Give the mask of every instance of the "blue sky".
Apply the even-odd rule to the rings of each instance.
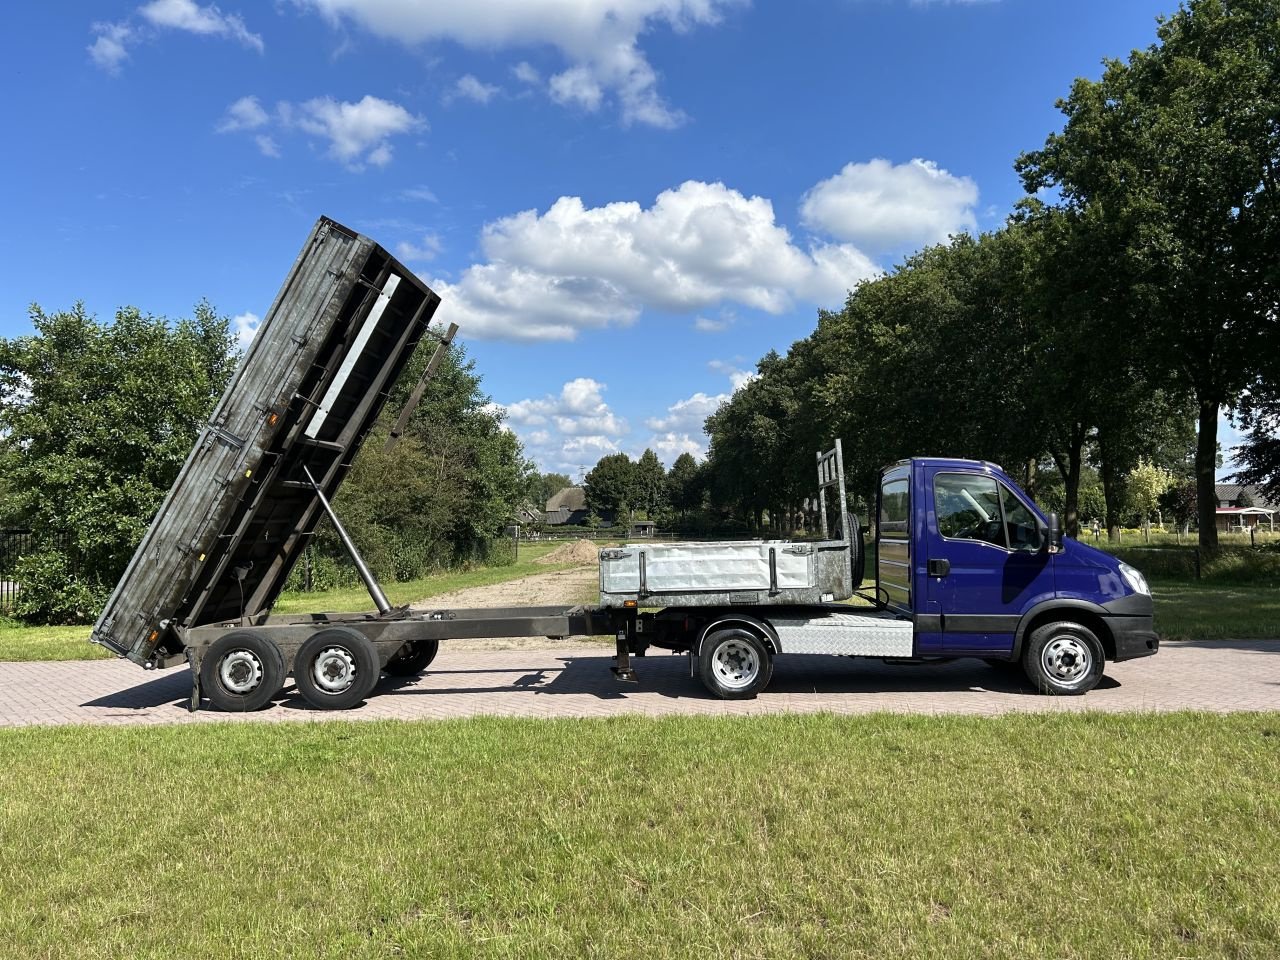
[[[840,307],[846,288],[949,232],[997,227],[1022,192],[1011,163],[1061,125],[1054,104],[1077,75],[1097,77],[1101,60],[1153,42],[1156,16],[1172,9],[1174,0],[933,0],[755,0],[277,0],[273,3],[99,0],[23,6],[0,41],[8,95],[4,100],[3,206],[8,228],[0,239],[0,336],[23,334],[30,302],[55,311],[80,300],[103,318],[123,304],[178,317],[204,297],[248,334],[270,302],[313,221],[323,213],[366,233],[399,255],[445,297],[437,318],[456,322],[488,390],[541,467],[577,474],[607,452],[655,449],[668,466],[681,451],[703,452],[702,420],[771,347],[781,350],[812,331],[819,307]]]

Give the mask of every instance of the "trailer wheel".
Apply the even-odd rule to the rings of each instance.
[[[725,699],[752,699],[767,686],[772,674],[772,656],[762,641],[750,631],[738,627],[718,631],[705,638],[699,656],[700,675],[704,684],[713,694]]]
[[[352,708],[368,697],[379,679],[380,671],[376,647],[366,636],[351,628],[334,627],[318,632],[303,643],[294,660],[294,677],[298,691],[307,702],[320,709],[339,710]]]
[[[1105,660],[1103,648],[1094,633],[1079,623],[1068,621],[1060,621],[1043,625],[1032,632],[1023,650],[1022,662],[1025,673],[1041,693],[1053,695],[1080,695],[1094,688],[1102,677]]]
[[[210,646],[201,664],[200,679],[202,689],[214,706],[225,712],[249,712],[261,709],[279,692],[285,680],[284,659],[279,647],[270,639],[254,631],[237,631],[221,637]]]
[[[384,668],[388,674],[399,677],[415,676],[423,672],[436,657],[439,647],[439,640],[413,640],[405,643],[388,661]]]

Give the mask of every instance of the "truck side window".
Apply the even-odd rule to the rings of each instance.
[[[1008,548],[997,483],[992,477],[969,474],[937,474],[934,479],[934,494],[937,525],[942,537],[976,540]]]
[[[891,534],[905,538],[908,532],[909,500],[909,487],[908,480],[904,478],[886,482],[882,485],[879,525],[881,534]]]
[[[1032,513],[1008,488],[1001,484],[1006,529],[1011,549],[1021,551],[1038,552],[1042,545],[1041,541],[1042,533],[1039,523]]]

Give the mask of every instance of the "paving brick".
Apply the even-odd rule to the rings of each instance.
[[[126,661],[0,663],[0,727],[72,724],[142,725],[171,723],[315,721],[333,719],[434,719],[486,715],[542,717],[602,717],[624,715],[753,715],[788,712],[966,714],[993,715],[1017,711],[1267,711],[1280,709],[1280,640],[1167,643],[1156,657],[1110,665],[1100,686],[1083,697],[1040,697],[1017,676],[973,660],[914,666],[832,657],[780,656],[770,688],[755,701],[722,701],[712,698],[690,673],[684,655],[653,655],[635,660],[638,684],[617,684],[609,670],[610,656],[599,647],[565,645],[541,650],[443,652],[426,675],[411,681],[384,678],[368,702],[349,712],[311,710],[289,683],[268,709],[249,715],[227,715],[207,707],[194,715],[186,710],[191,685],[186,668],[148,674]]]

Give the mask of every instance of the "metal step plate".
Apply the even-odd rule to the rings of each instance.
[[[913,626],[911,621],[884,614],[831,613],[812,617],[792,618],[769,617],[769,621],[777,631],[781,654],[819,654],[880,657],[911,657],[913,653]]]

